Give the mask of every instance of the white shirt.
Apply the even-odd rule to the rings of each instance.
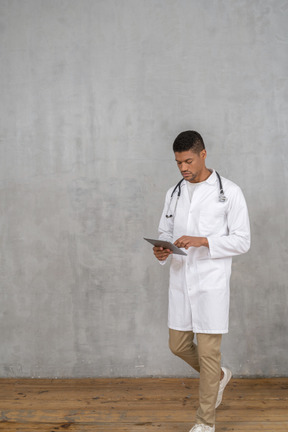
[[[188,181],[184,181],[186,182],[186,184],[188,191],[190,202],[191,202],[193,195],[198,183],[192,183]]]
[[[248,212],[245,200],[240,188],[232,182],[222,177],[221,178],[225,195],[227,198],[225,202],[219,202],[219,183],[214,170],[206,181],[196,184],[191,202],[190,200],[186,180],[181,183],[181,192],[176,211],[172,218],[166,218],[168,208],[174,210],[177,197],[177,191],[174,195],[170,204],[172,188],[168,190],[166,197],[165,204],[159,226],[159,238],[174,242],[183,235],[206,237],[210,248],[202,247],[198,248],[190,247],[187,252],[187,257],[175,254],[171,255],[169,294],[168,326],[172,329],[186,331],[191,330],[197,333],[228,333],[231,264],[233,256],[247,252],[250,246],[250,232]]]

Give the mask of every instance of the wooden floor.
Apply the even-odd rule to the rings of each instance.
[[[72,379],[66,380],[14,379],[0,379],[0,431],[15,432],[59,432],[63,431],[76,432],[141,432],[145,431],[174,432],[188,432],[192,426],[197,406],[198,392],[198,380],[193,379]],[[224,393],[223,402],[217,410],[216,432],[228,431],[247,432],[257,431],[288,432],[288,378],[275,379],[232,379]]]

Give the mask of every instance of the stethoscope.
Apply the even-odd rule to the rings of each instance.
[[[175,193],[178,188],[178,190],[177,197],[174,209],[174,215],[176,214],[177,204],[178,206],[178,201],[180,197],[181,193],[181,188],[182,182],[186,179],[182,178],[177,184],[173,190],[171,195],[169,205],[167,211],[166,218],[170,218],[173,217],[173,214],[169,214],[170,209],[174,193]],[[222,182],[221,178],[217,171],[215,171],[216,174],[218,179],[219,185],[219,202],[225,202],[227,198],[226,197],[224,193]]]

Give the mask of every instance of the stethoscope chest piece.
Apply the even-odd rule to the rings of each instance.
[[[219,202],[225,202],[227,200],[226,195],[225,197],[223,190],[222,193],[220,191],[219,198]]]

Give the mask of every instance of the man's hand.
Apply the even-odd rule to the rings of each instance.
[[[162,261],[166,260],[169,255],[173,253],[170,249],[168,249],[161,247],[154,247],[153,249],[155,257],[159,260]]]
[[[182,248],[188,249],[190,247],[199,247],[204,246],[209,248],[209,244],[207,238],[205,237],[198,237],[186,236],[182,236],[174,242],[175,246]]]

